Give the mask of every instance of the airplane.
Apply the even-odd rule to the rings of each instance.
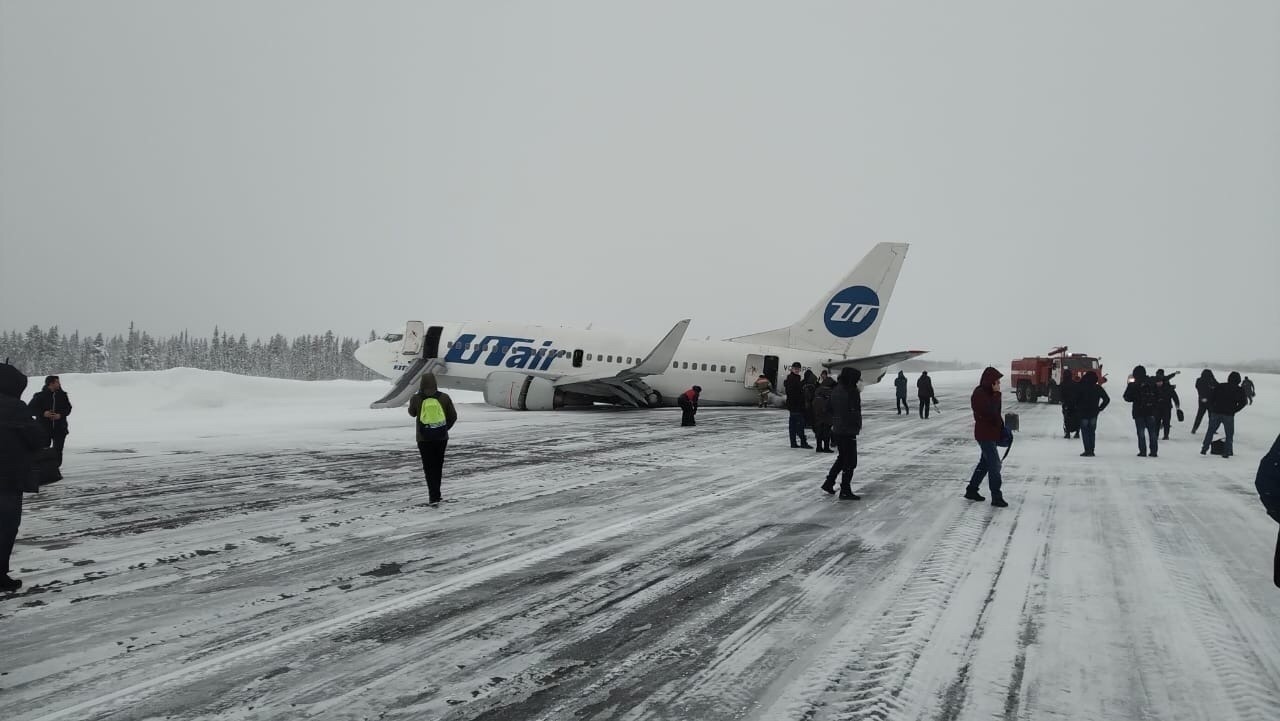
[[[394,381],[390,392],[370,405],[373,409],[402,406],[417,389],[422,373],[434,372],[440,388],[482,392],[487,404],[513,410],[587,409],[601,403],[642,409],[677,405],[678,396],[695,385],[701,386],[700,406],[758,406],[761,396],[753,386],[762,374],[778,389],[780,375],[796,361],[806,368],[825,368],[834,374],[847,367],[860,369],[866,382],[877,383],[889,367],[928,351],[910,350],[880,355],[869,355],[909,247],[906,243],[880,243],[800,320],[784,328],[717,341],[685,339],[690,320],[680,320],[655,346],[637,337],[593,330],[497,322],[457,322],[432,325],[410,320],[403,331],[361,345],[354,354],[361,364]],[[774,393],[769,402],[781,406],[783,398]]]

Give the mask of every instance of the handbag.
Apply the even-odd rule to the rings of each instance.
[[[1176,415],[1177,419],[1180,423],[1185,421],[1185,416],[1182,410],[1179,407],[1176,411]]]

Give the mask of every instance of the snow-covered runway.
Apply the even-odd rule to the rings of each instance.
[[[1100,420],[1098,459],[1078,458],[1079,442],[1062,440],[1057,406],[1020,406],[1023,429],[1005,467],[1007,510],[964,501],[961,491],[976,458],[962,375],[944,392],[942,413],[927,422],[893,413],[890,387],[871,389],[855,487],[864,500],[839,502],[817,490],[832,456],[787,448],[785,415],[751,409],[702,411],[697,429],[681,429],[673,411],[517,414],[464,405],[446,463],[445,505],[430,509],[404,411],[354,411],[259,435],[178,433],[142,445],[72,433],[66,480],[31,498],[13,563],[28,587],[0,602],[0,699],[7,719],[1081,719],[1280,719],[1280,592],[1269,579],[1276,530],[1252,491],[1253,472],[1278,428],[1278,413],[1255,406],[1240,416],[1236,459],[1202,457],[1183,423],[1156,460],[1136,458],[1127,405],[1118,401]]]

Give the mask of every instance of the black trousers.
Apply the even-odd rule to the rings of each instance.
[[[429,502],[437,502],[442,501],[441,490],[443,465],[448,439],[437,441],[418,441],[418,445],[429,492]]]
[[[1277,540],[1274,562],[1274,581],[1276,586],[1280,589],[1280,535],[1278,535]]]
[[[23,499],[21,493],[6,493],[0,493],[0,573],[7,575],[10,569],[10,556],[16,540],[21,520]]]
[[[1172,407],[1160,409],[1158,414],[1159,428],[1162,432],[1165,439],[1168,438],[1171,427]]]
[[[926,398],[921,398],[919,401],[919,411],[920,417],[925,419],[929,418],[930,412],[930,399]]]
[[[909,414],[910,410],[910,406],[906,396],[904,395],[898,395],[896,398],[896,409],[899,415],[900,414],[905,411]]]
[[[63,451],[66,440],[66,434],[51,436],[51,443],[57,454],[57,464],[60,469],[63,461]]]
[[[816,445],[816,450],[830,450],[832,437],[830,424],[824,423],[815,423],[813,427]]]
[[[1193,423],[1192,432],[1193,434],[1197,433],[1202,422],[1208,411],[1208,406],[1204,403],[1199,403],[1195,419]]]
[[[827,475],[827,483],[834,483],[836,476],[841,475],[841,492],[852,492],[850,485],[854,471],[857,466],[857,437],[848,435],[836,434],[832,436],[837,445],[838,455]]]
[[[695,416],[696,414],[696,409],[682,406],[681,427],[696,426]]]

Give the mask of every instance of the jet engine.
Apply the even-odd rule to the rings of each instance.
[[[506,409],[536,411],[554,410],[569,407],[590,407],[593,403],[593,399],[573,393],[566,393],[556,388],[550,380],[517,372],[500,371],[489,374],[486,379],[484,394],[484,399],[487,404]]]

